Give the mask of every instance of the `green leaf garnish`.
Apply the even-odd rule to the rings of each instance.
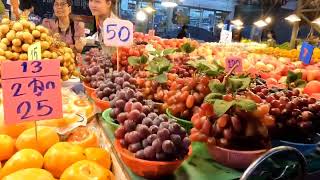
[[[216,100],[215,100],[214,104],[214,108],[215,114],[219,117],[226,113],[235,103],[235,101],[226,101],[218,99]]]
[[[255,102],[249,99],[237,99],[235,104],[237,104],[235,105],[241,109],[241,110],[250,111],[250,112],[256,110],[257,108],[257,106]]]

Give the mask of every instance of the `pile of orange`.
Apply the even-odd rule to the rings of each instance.
[[[271,55],[277,57],[284,57],[289,58],[293,61],[295,61],[299,60],[300,51],[296,49],[292,49],[290,50],[278,48],[268,47],[269,48],[259,49],[255,50],[254,53],[260,54],[264,54]],[[320,62],[320,48],[315,48],[313,53],[312,60],[314,63]]]
[[[114,176],[110,170],[111,164],[111,157],[108,151],[98,147],[98,138],[94,132],[85,127],[80,127],[74,130],[69,137],[67,142],[60,142],[58,135],[53,127],[43,126],[37,126],[37,138],[36,135],[36,129],[33,127],[25,130],[16,137],[12,137],[6,134],[0,134],[0,179],[5,180],[18,180],[22,179],[31,180],[56,180],[54,179],[68,180],[72,179],[85,180],[95,179],[100,180],[113,180]]]

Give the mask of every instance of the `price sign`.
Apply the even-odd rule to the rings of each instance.
[[[310,44],[306,42],[305,41],[302,45],[300,52],[299,59],[305,63],[306,64],[310,64],[312,57],[314,49],[314,48],[315,47]]]
[[[225,59],[225,67],[226,65],[225,69],[227,73],[228,72],[235,66],[237,66],[234,71],[234,72],[241,73],[243,71],[242,60],[241,58],[235,57],[229,57]]]
[[[116,47],[123,46],[129,46],[133,44],[133,24],[129,21],[117,19],[108,18],[104,21],[103,26],[103,36],[104,44],[107,46],[112,46]]]
[[[29,46],[28,51],[28,60],[41,60],[41,46],[40,42],[36,42],[38,43],[35,43]]]
[[[62,104],[61,91],[60,68],[60,60],[44,60],[42,61],[7,61],[2,63],[1,70],[3,93],[4,119],[6,124],[13,124],[26,121],[35,120],[53,119],[62,117]]]
[[[223,43],[231,43],[232,41],[232,32],[230,31],[225,30],[221,30],[220,38],[220,42]]]

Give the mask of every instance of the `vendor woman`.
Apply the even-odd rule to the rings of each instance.
[[[104,53],[107,55],[112,55],[112,54],[115,50],[115,48],[110,47],[106,47],[103,42],[103,38],[101,32],[101,28],[102,30],[104,20],[108,18],[118,18],[113,12],[114,7],[115,9],[116,0],[89,0],[89,7],[93,16],[94,16],[96,20],[97,30],[98,39],[102,48]]]
[[[72,11],[71,7],[72,5],[71,0],[54,0],[53,8],[54,12],[54,18],[52,19],[44,19],[43,21],[43,25],[49,29],[54,34],[58,33],[60,35],[60,39],[65,42],[76,52],[81,53],[84,46],[85,46],[85,42],[84,37],[85,37],[84,28],[84,23],[82,22],[77,22],[72,20],[70,16]]]

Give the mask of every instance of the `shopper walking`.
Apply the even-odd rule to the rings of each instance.
[[[72,20],[71,18],[71,14],[72,10],[71,7],[72,5],[71,0],[54,0],[53,8],[54,12],[54,18],[52,19],[44,19],[42,24],[50,30],[51,30],[53,34],[54,34],[58,33],[60,38],[62,41],[67,43],[75,52],[80,53],[82,52],[83,48],[86,44],[84,39],[85,35],[84,28],[84,23],[82,22],[77,22]]]
[[[95,35],[100,43],[102,49],[105,55],[110,55],[110,56],[114,53],[115,49],[116,48],[110,47],[106,47],[103,42],[103,36],[102,38],[101,28],[102,30],[104,20],[108,18],[118,18],[114,13],[114,9],[116,4],[116,0],[89,0],[89,7],[92,14],[95,18],[96,19],[96,23],[97,31]]]

